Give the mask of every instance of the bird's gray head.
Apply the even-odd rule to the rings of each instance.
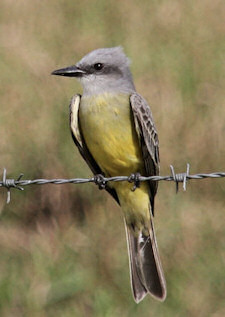
[[[114,47],[112,48],[103,48],[95,50],[84,56],[76,65],[54,71],[52,74],[64,76],[75,77],[80,80],[83,86],[84,91],[84,95],[88,95],[97,94],[105,92],[123,92],[130,93],[135,90],[133,82],[131,73],[129,67],[129,60],[123,51],[122,47]]]

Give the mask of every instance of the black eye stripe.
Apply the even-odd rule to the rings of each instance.
[[[95,64],[94,65],[94,69],[98,71],[102,69],[104,65],[101,63],[97,63]]]

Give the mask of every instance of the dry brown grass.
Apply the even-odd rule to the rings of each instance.
[[[224,57],[225,49],[225,7],[223,1],[133,1],[60,1],[18,1],[2,0],[0,6],[0,66],[1,70],[0,167],[6,167],[13,177],[23,171],[26,178],[82,177],[92,175],[79,156],[72,142],[68,126],[68,107],[70,96],[82,90],[74,80],[50,77],[51,70],[74,63],[86,53],[96,48],[123,44],[126,52],[132,59],[132,68],[137,89],[150,103],[160,137],[161,174],[169,174],[169,164],[173,164],[179,172],[189,162],[193,173],[224,170],[224,159],[225,107],[224,103],[225,69]],[[121,212],[108,195],[98,191],[93,185],[28,187],[24,193],[14,191],[11,205],[3,206],[5,197],[1,196],[0,206],[3,210],[0,227],[0,316],[206,316],[221,317],[225,315],[225,287],[224,200],[225,188],[223,179],[190,182],[186,193],[175,194],[174,184],[160,183],[156,206],[156,224],[159,243],[168,285],[168,298],[164,304],[160,304],[149,298],[137,306],[133,302],[129,286],[128,264]]]

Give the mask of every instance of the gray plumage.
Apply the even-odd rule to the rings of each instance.
[[[130,61],[124,53],[122,47],[115,47],[111,48],[104,48],[95,50],[91,52],[82,58],[76,65],[79,68],[86,71],[88,75],[80,77],[80,80],[83,86],[83,95],[87,95],[98,94],[106,92],[115,92],[130,93],[135,91],[132,76],[129,67]],[[99,63],[104,64],[104,68],[100,71],[96,71],[93,66]]]

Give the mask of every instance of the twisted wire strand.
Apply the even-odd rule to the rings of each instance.
[[[186,190],[186,186],[187,180],[195,179],[196,180],[210,178],[220,178],[225,177],[225,172],[202,173],[190,175],[189,173],[191,165],[187,164],[187,168],[185,173],[180,173],[176,174],[172,165],[170,165],[171,175],[163,176],[143,176],[139,174],[133,174],[129,176],[125,176],[105,177],[101,175],[101,181],[105,184],[109,182],[115,182],[126,181],[131,182],[154,181],[171,181],[175,182],[176,186],[176,192],[178,191],[178,187],[179,183],[183,183],[183,190]],[[95,183],[99,186],[99,182],[96,181],[96,177],[88,178],[82,178],[60,179],[42,179],[26,180],[22,180],[23,174],[22,174],[16,179],[11,178],[7,178],[7,172],[4,167],[2,181],[0,181],[0,187],[7,188],[7,203],[11,202],[10,201],[10,189],[13,188],[21,190],[24,190],[23,186],[33,185],[56,184],[56,185],[67,184],[74,184]]]

